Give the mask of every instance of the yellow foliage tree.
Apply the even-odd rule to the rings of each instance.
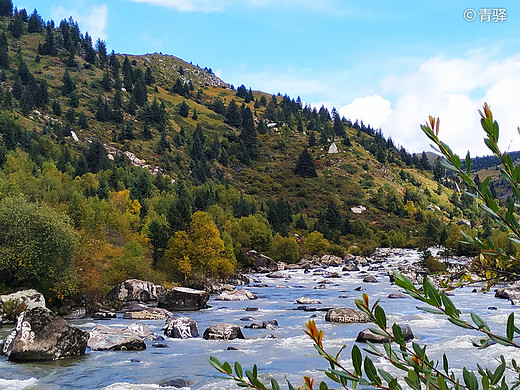
[[[325,252],[329,246],[329,240],[325,239],[322,233],[316,231],[309,233],[305,240],[304,246],[307,253],[314,254],[319,254]]]

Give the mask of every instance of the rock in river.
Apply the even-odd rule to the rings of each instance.
[[[173,311],[179,311],[183,310],[190,311],[199,310],[205,308],[206,304],[209,299],[209,293],[205,291],[182,287],[176,287],[169,290],[167,290],[159,296],[158,307]]]
[[[307,297],[299,297],[301,298],[297,298],[296,301],[299,304],[305,305],[312,304],[321,304],[321,302],[320,301],[313,298]]]
[[[116,328],[112,328],[102,325],[97,325],[92,329],[90,331],[90,337],[88,341],[88,346],[93,350],[142,350],[147,349],[143,339],[136,333],[132,330],[127,328],[123,329]]]
[[[187,317],[169,317],[166,323],[166,327],[164,331],[164,334],[169,337],[176,338],[186,339],[187,338],[194,338],[199,337],[197,323],[193,320]]]
[[[328,310],[328,311],[325,317],[325,321],[340,323],[358,323],[369,322],[368,316],[364,313],[358,310],[350,308],[336,308]]]
[[[107,298],[111,300],[126,302],[131,301],[139,301],[143,302],[150,301],[157,301],[159,295],[164,292],[165,289],[160,285],[156,285],[150,282],[134,279],[130,279],[123,282],[117,286],[108,293]]]
[[[236,289],[232,291],[223,291],[220,295],[215,298],[216,300],[229,301],[241,301],[257,299],[257,296],[249,291],[244,289]]]
[[[14,324],[18,313],[24,310],[28,310],[37,307],[46,308],[44,295],[33,289],[28,290],[24,290],[9,294],[4,295],[0,295],[0,324]],[[16,315],[10,315],[11,310],[12,311],[16,312]]]
[[[359,333],[356,339],[356,342],[365,342],[369,341],[373,343],[381,343],[388,342],[388,338],[376,334],[372,332],[367,328]],[[414,336],[413,333],[409,325],[399,325],[403,334],[405,341],[413,340]],[[392,330],[390,330],[390,333],[393,334]]]
[[[245,338],[241,330],[240,326],[233,324],[217,324],[211,326],[204,331],[203,338],[206,340],[226,340],[241,339],[245,339]]]
[[[88,333],[78,328],[70,326],[66,320],[41,307],[37,307],[21,313],[18,317],[16,326],[5,341],[2,350],[3,354],[7,356],[10,361],[39,361],[54,360],[67,357],[83,355],[87,347]]]

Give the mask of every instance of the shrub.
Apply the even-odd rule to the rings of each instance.
[[[305,240],[304,244],[305,252],[311,254],[315,255],[322,254],[329,248],[329,240],[325,239],[322,233],[315,231],[308,234]]]

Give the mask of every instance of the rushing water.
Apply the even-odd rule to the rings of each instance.
[[[342,267],[328,267],[326,272],[339,272],[341,278],[326,278],[322,269],[314,269],[306,275],[303,270],[284,271],[291,277],[286,279],[270,279],[260,274],[251,275],[256,284],[267,284],[268,287],[245,286],[258,296],[257,300],[237,302],[220,302],[212,297],[208,303],[211,308],[196,312],[183,313],[196,321],[201,334],[208,326],[218,323],[235,323],[244,326],[254,321],[241,321],[243,317],[253,317],[255,321],[277,320],[281,327],[275,330],[242,329],[247,340],[210,341],[201,339],[165,339],[168,348],[155,348],[147,341],[147,350],[135,352],[107,351],[89,351],[80,358],[41,363],[12,363],[0,357],[0,389],[36,389],[40,390],[69,389],[159,389],[158,381],[179,378],[189,379],[192,389],[213,390],[238,388],[232,381],[221,379],[208,362],[209,356],[215,356],[222,361],[240,361],[246,369],[258,363],[260,376],[267,379],[271,375],[282,381],[287,377],[294,384],[301,384],[303,375],[325,378],[321,370],[327,368],[326,362],[316,356],[310,340],[303,332],[305,322],[312,317],[325,333],[324,342],[327,349],[335,352],[345,344],[344,359],[348,362],[351,348],[357,335],[368,324],[332,324],[324,321],[325,311],[312,312],[297,310],[296,299],[303,296],[318,299],[323,303],[311,307],[355,307],[354,300],[363,294],[354,289],[361,286],[374,302],[378,297],[390,323],[410,324],[418,343],[428,344],[429,357],[439,359],[445,351],[453,367],[484,365],[495,366],[494,358],[502,354],[510,358],[520,359],[520,352],[500,346],[493,346],[485,350],[477,350],[470,345],[477,335],[452,325],[442,317],[418,311],[415,307],[418,302],[409,297],[401,299],[387,299],[388,294],[399,292],[399,288],[390,284],[386,271],[364,272],[342,272]],[[504,332],[507,317],[512,310],[518,310],[507,301],[494,298],[492,293],[473,293],[473,286],[456,290],[452,299],[463,315],[468,315],[470,310],[485,318],[493,330]],[[80,320],[72,323],[88,331],[97,323],[124,328],[135,321],[119,318],[107,321]],[[417,260],[418,252],[409,250],[388,259],[385,267],[404,265]],[[144,321],[156,334],[162,334],[164,320]],[[363,283],[362,279],[368,274],[375,275],[379,283]],[[0,338],[4,338],[10,329],[0,329]],[[380,362],[379,367],[392,370],[386,363]],[[259,311],[245,311],[245,307],[256,307]],[[227,350],[232,346],[237,350]]]

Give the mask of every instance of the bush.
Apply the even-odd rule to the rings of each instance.
[[[304,244],[305,252],[309,254],[316,255],[323,254],[329,247],[329,240],[325,239],[322,233],[315,231],[308,234],[305,240]]]
[[[288,263],[295,263],[300,260],[300,253],[298,244],[294,237],[283,237],[278,233],[273,237],[271,252],[271,256],[274,260],[287,262]]]

